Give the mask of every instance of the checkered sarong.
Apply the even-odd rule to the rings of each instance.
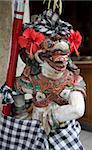
[[[2,116],[0,120],[0,150],[84,150],[84,149],[79,139],[80,127],[79,123],[73,120],[68,122],[63,126],[54,130],[52,130],[48,136],[46,134],[43,128],[40,127],[40,122],[36,120],[21,120],[15,119],[11,117]]]
[[[40,128],[40,124],[39,121],[35,120],[20,120],[9,117],[3,116],[5,117],[1,117],[0,122],[0,150],[49,150],[48,145],[48,143],[46,135],[44,130]]]
[[[84,150],[84,149],[79,139],[79,135],[81,130],[80,125],[77,121],[73,120],[71,121],[67,121],[65,125],[60,128],[54,129],[56,130],[52,130],[49,135],[49,139],[50,145],[51,146],[50,150]]]

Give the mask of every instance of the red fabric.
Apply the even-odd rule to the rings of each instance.
[[[70,33],[70,35],[68,39],[68,41],[70,44],[70,51],[71,53],[75,51],[77,55],[78,57],[79,55],[78,49],[80,45],[82,40],[82,36],[80,35],[79,31],[76,31],[76,32],[72,30]]]
[[[3,109],[2,112],[5,116],[9,116],[11,112],[11,104],[5,104],[7,105],[3,105]]]
[[[13,23],[12,38],[12,42],[11,49],[10,58],[9,65],[6,78],[6,82],[7,86],[10,86],[8,87],[12,88],[14,83],[16,71],[17,61],[19,52],[18,37],[20,36],[22,29],[22,20],[18,19],[15,18]]]
[[[9,64],[7,72],[6,81],[7,86],[11,88],[13,87],[15,79],[16,71],[17,63],[18,55],[19,51],[18,38],[21,33],[22,27],[22,21],[24,20],[16,19],[15,17],[13,24],[12,37],[12,41],[11,50]],[[3,106],[3,110],[2,111],[4,115],[9,116],[11,112],[11,104],[8,104]]]
[[[21,48],[25,48],[28,49],[29,53],[30,53],[30,57],[32,58],[34,53],[38,50],[40,49],[40,45],[43,41],[45,38],[45,37],[42,33],[38,32],[37,33],[34,29],[30,28],[27,28],[23,33],[23,35],[19,37],[19,40],[18,41]]]
[[[13,88],[15,78],[16,74],[17,61],[18,57],[19,50],[18,39],[21,33],[22,29],[23,19],[20,19],[14,18],[12,32],[12,36],[11,47],[10,58],[7,72],[6,81],[6,85],[11,88]],[[3,110],[2,110],[5,115],[10,115],[11,109],[11,104],[6,104],[8,105],[3,106]],[[24,1],[20,4],[22,5],[24,6],[25,1]],[[18,7],[20,8],[22,7],[20,6],[21,5],[17,6],[16,11]],[[22,14],[22,12],[20,12],[22,16],[24,14],[24,10]],[[18,13],[19,15],[19,12]]]

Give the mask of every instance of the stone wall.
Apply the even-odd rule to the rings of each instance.
[[[8,62],[9,55],[10,49],[10,41],[11,31],[12,23],[11,25],[12,16],[11,1],[5,0],[0,0],[0,86],[5,82],[5,78],[7,70]]]

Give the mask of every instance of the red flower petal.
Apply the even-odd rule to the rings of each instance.
[[[35,44],[31,43],[30,51],[29,51],[31,59],[32,57],[33,59],[33,54],[40,48]]]
[[[34,31],[36,30],[32,30],[32,32],[31,37],[33,42],[36,42],[36,38],[38,34],[39,33]]]
[[[22,36],[20,36],[18,42],[21,48],[26,48],[27,44],[27,40]]]
[[[78,56],[79,54],[78,49],[81,43],[82,39],[82,38],[79,32],[77,30],[76,32],[72,30],[70,33],[70,35],[68,39],[68,40],[70,44],[70,51],[71,53],[75,51]]]
[[[34,29],[30,28],[28,28],[24,31],[23,36],[20,36],[19,39],[18,43],[19,43],[21,48],[25,48],[28,49],[28,50],[30,54],[31,59],[32,57],[32,56],[36,51],[40,49],[40,45],[43,41],[45,38],[45,37],[42,33],[38,32],[37,33]]]
[[[42,33],[38,32],[36,38],[36,42],[40,44],[39,45],[41,44],[44,39],[45,41],[45,37]]]
[[[33,54],[39,49],[39,46],[35,44],[33,44],[32,50]]]
[[[29,39],[31,37],[32,29],[28,28],[23,32],[23,36],[27,39]]]

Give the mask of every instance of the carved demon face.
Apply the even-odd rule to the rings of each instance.
[[[58,75],[57,79],[58,78],[61,76],[61,72],[65,70],[67,66],[69,58],[70,52],[69,48],[69,44],[67,40],[65,39],[60,38],[62,37],[56,37],[56,39],[51,39],[50,37],[46,37],[46,39],[41,43],[40,48],[40,49],[35,52],[32,59],[31,60],[30,54],[27,49],[22,50],[21,53],[21,57],[24,62],[29,66],[30,66],[31,69],[30,74],[33,75],[40,74],[38,73],[42,72],[42,74],[48,77],[53,78],[54,75],[54,78]]]
[[[36,61],[40,63],[40,66],[44,64],[44,63],[47,64],[48,67],[54,69],[54,70],[59,72],[66,68],[68,62],[69,50],[69,46],[66,40],[62,40],[54,42],[51,42],[53,41],[46,39],[48,40],[45,40],[42,44],[43,49],[40,50],[35,53],[35,59],[38,60]]]

